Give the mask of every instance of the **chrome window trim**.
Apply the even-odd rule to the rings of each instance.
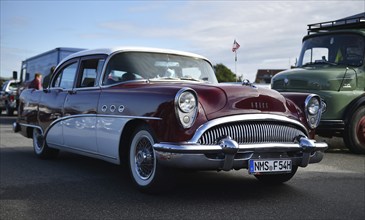
[[[217,125],[234,122],[243,121],[275,121],[288,123],[293,124],[302,128],[303,132],[308,136],[308,131],[306,127],[298,121],[286,117],[281,115],[265,114],[247,114],[245,115],[238,115],[219,118],[211,120],[204,124],[199,127],[192,138],[188,143],[198,143],[199,140],[203,133],[209,129]]]

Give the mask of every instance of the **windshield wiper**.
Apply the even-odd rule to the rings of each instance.
[[[333,66],[337,66],[339,64],[337,63],[330,62],[326,60],[317,60],[314,62],[308,62],[300,66],[303,67],[313,65],[324,64],[328,64]]]
[[[197,79],[190,77],[180,77],[181,80],[187,80],[201,82],[202,80]]]
[[[317,60],[316,59],[315,64],[324,64],[322,63],[329,64],[335,66],[339,64],[335,63],[325,60],[321,59],[323,60]]]

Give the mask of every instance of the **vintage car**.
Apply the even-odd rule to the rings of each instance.
[[[248,82],[238,85],[218,84],[211,63],[205,58],[195,54],[178,51],[148,48],[116,48],[108,49],[87,50],[73,54],[64,59],[56,68],[48,88],[41,90],[24,90],[21,94],[18,120],[12,127],[25,136],[33,139],[34,153],[41,158],[51,158],[56,156],[59,150],[69,151],[118,164],[127,164],[133,181],[139,190],[146,192],[156,192],[164,189],[169,183],[169,174],[178,169],[231,171],[245,168],[259,180],[271,184],[281,183],[291,179],[299,167],[305,167],[310,163],[321,162],[327,144],[314,141],[314,128],[318,125],[321,115],[321,99],[318,95],[288,93],[283,95],[276,91],[254,86]]]
[[[16,80],[9,80],[5,82],[4,83],[0,92],[0,115],[4,109],[6,111],[6,115],[11,116],[12,116],[15,110],[17,109],[18,105],[18,89],[20,85],[20,82]]]

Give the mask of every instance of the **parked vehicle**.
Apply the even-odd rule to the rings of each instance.
[[[34,153],[41,158],[53,158],[61,150],[69,151],[119,164],[127,163],[135,186],[145,192],[155,192],[163,189],[173,178],[169,179],[169,169],[174,168],[201,170],[219,170],[246,169],[259,180],[271,184],[282,183],[292,178],[299,167],[305,167],[310,163],[320,162],[327,144],[314,141],[314,130],[320,120],[322,107],[319,96],[311,94],[298,94],[290,93],[282,95],[276,91],[263,88],[258,88],[247,82],[243,85],[218,84],[211,63],[205,58],[195,54],[171,50],[144,48],[117,48],[84,51],[70,55],[57,66],[48,88],[42,91],[32,90],[24,90],[20,97],[19,117],[14,125],[14,131],[19,131],[25,136],[33,139]]]
[[[343,138],[346,146],[354,153],[365,153],[365,68],[364,61],[365,39],[365,13],[364,13],[340,20],[308,25],[308,35],[303,38],[303,44],[298,63],[296,68],[281,72],[273,77],[272,82],[272,88],[280,92],[307,92],[319,94],[324,102],[325,106],[320,124],[316,131],[318,135],[326,137],[338,136]]]
[[[19,81],[15,80],[9,80],[5,82],[4,81],[0,94],[0,115],[4,109],[6,111],[6,115],[11,116],[12,116],[15,110],[17,110],[18,104],[18,89],[20,84]]]

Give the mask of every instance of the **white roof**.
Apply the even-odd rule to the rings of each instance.
[[[110,55],[117,52],[125,52],[129,51],[140,52],[151,52],[160,53],[173,54],[187,56],[204,59],[210,62],[208,59],[200,55],[192,53],[174,50],[166,49],[155,48],[141,47],[118,47],[114,48],[105,48],[99,49],[85,50],[78,52],[72,54],[66,57],[64,60],[67,60],[76,57],[89,55],[102,54]]]

